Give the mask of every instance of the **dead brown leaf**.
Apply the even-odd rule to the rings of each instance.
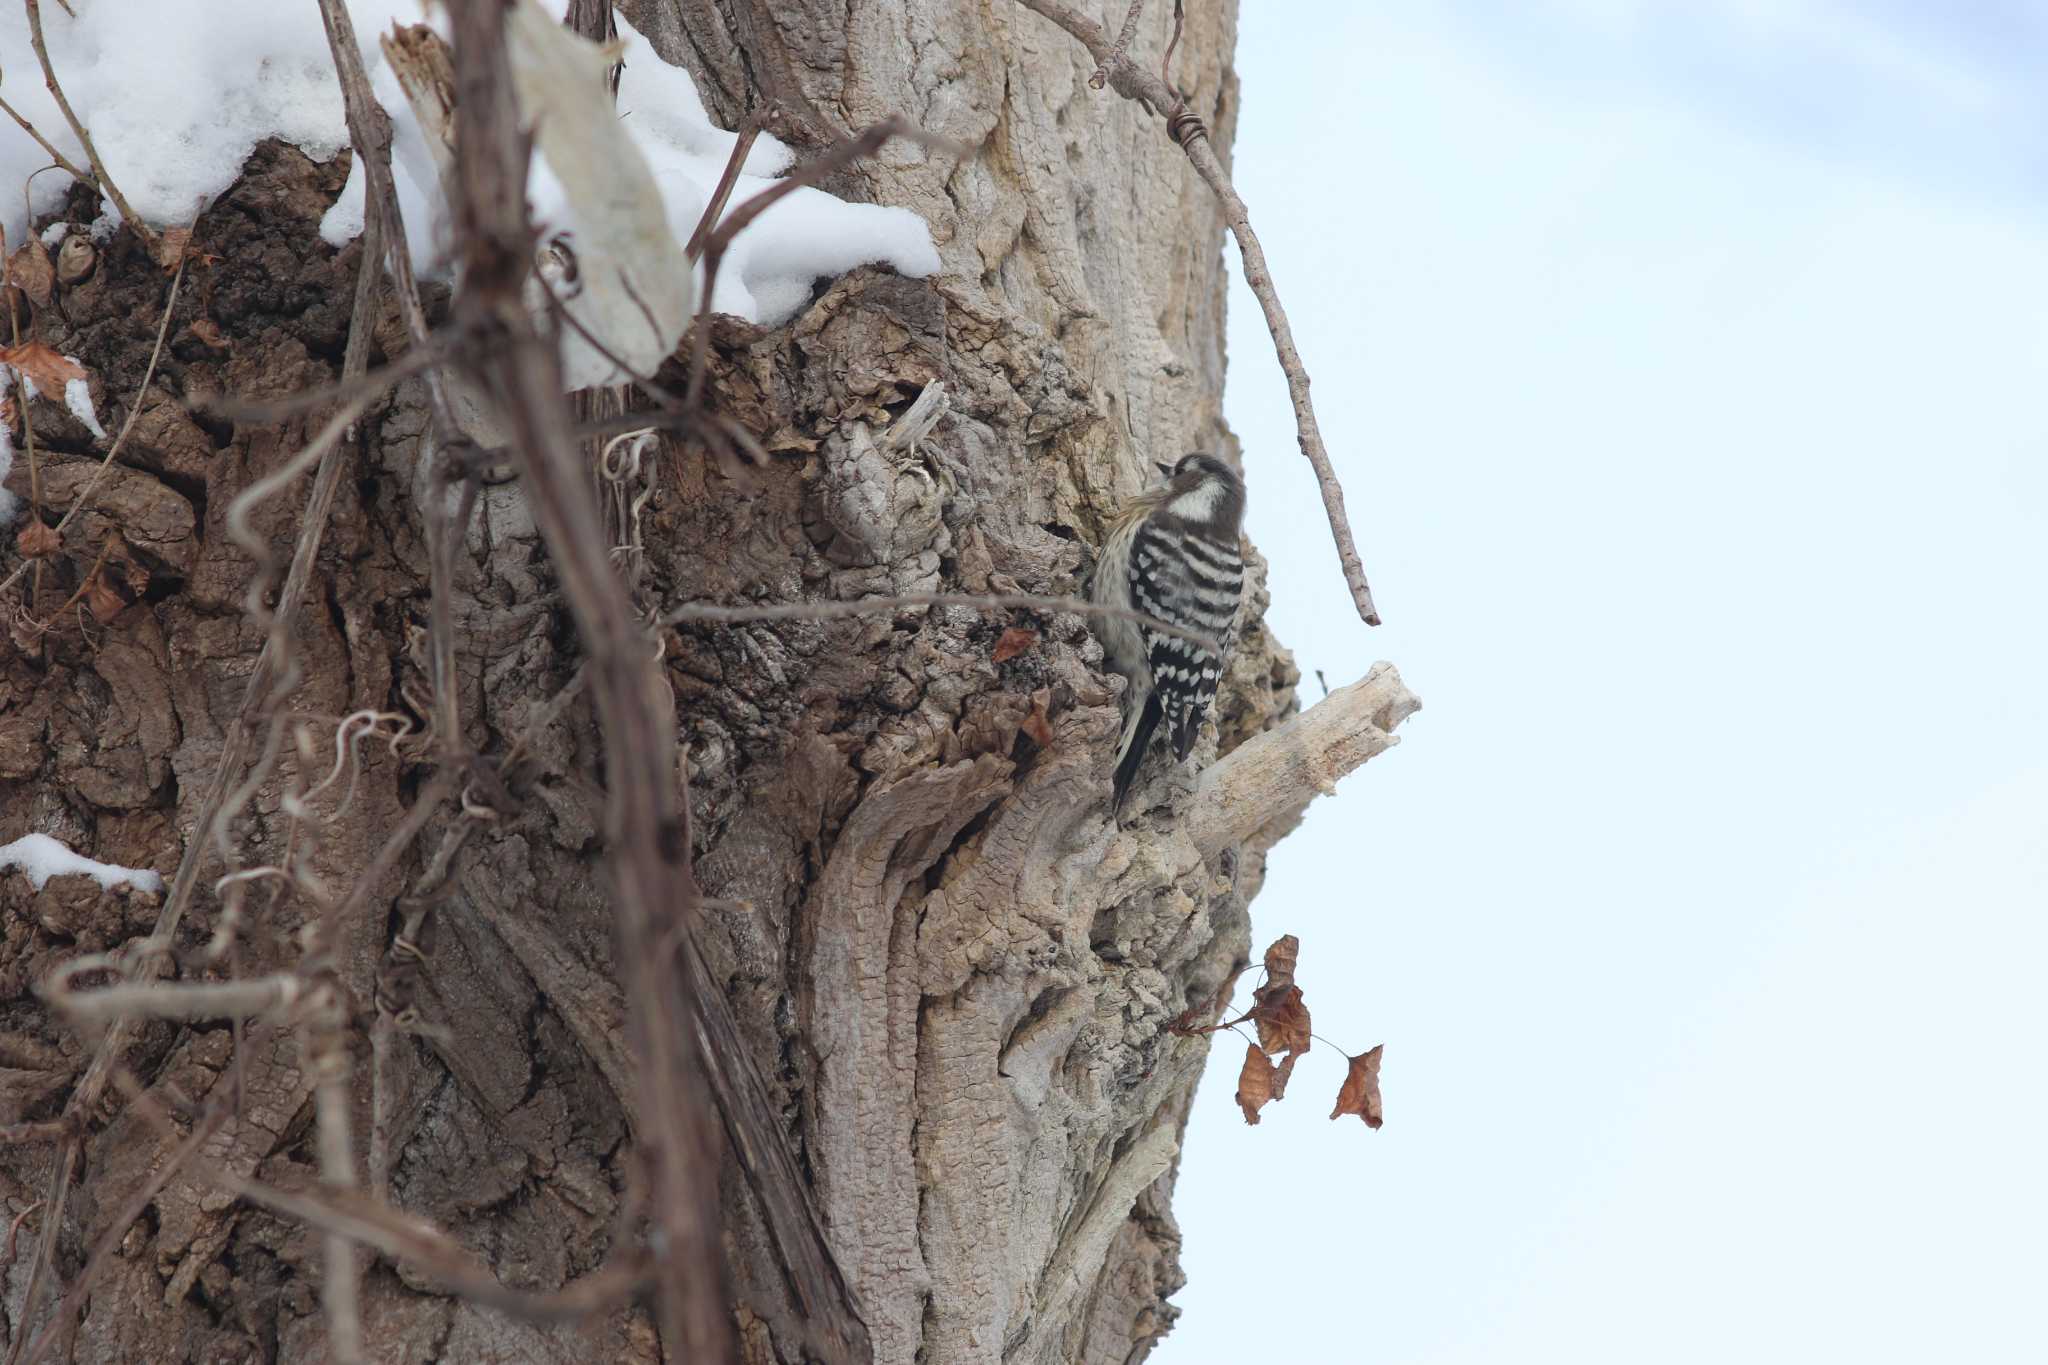
[[[1246,1056],[1242,1065],[1235,1095],[1248,1125],[1256,1125],[1260,1119],[1259,1109],[1271,1101],[1276,1068],[1264,1051],[1255,1044],[1248,1044]]]
[[[35,559],[55,554],[60,547],[60,541],[56,531],[37,518],[31,517],[28,523],[17,535],[17,547],[24,559]]]
[[[1268,985],[1292,985],[1298,965],[1300,944],[1297,935],[1287,934],[1274,941],[1265,954],[1264,962]]]
[[[95,619],[103,625],[111,622],[131,604],[115,587],[102,569],[94,573],[83,587],[83,596],[85,604]]]
[[[36,388],[39,395],[62,402],[66,385],[73,380],[86,378],[88,372],[79,363],[62,355],[44,343],[28,342],[15,347],[0,347],[0,362],[17,368]]]
[[[191,229],[187,227],[174,227],[165,230],[158,238],[155,255],[158,264],[166,271],[175,270],[191,249]]]
[[[1305,1052],[1311,1047],[1311,1023],[1301,990],[1294,982],[1299,955],[1299,939],[1290,933],[1276,940],[1265,953],[1266,981],[1253,992],[1254,1003],[1248,1015],[1257,1028],[1261,1045],[1270,1053],[1285,1051],[1290,1054]]]
[[[188,325],[188,332],[202,343],[212,349],[225,351],[230,349],[230,343],[217,322],[210,318],[201,317]]]
[[[1382,1126],[1383,1112],[1379,1081],[1379,1073],[1384,1045],[1378,1045],[1363,1054],[1349,1058],[1349,1068],[1331,1115],[1332,1120],[1348,1114],[1358,1115],[1369,1128],[1377,1129]]]
[[[1286,1052],[1291,1055],[1311,1050],[1311,1023],[1300,988],[1290,984],[1276,990],[1269,984],[1254,992],[1255,1002],[1250,1014],[1258,1033],[1260,1045],[1270,1053]]]
[[[1290,1053],[1277,1067],[1260,1047],[1248,1044],[1247,1056],[1241,1070],[1236,1098],[1249,1124],[1257,1124],[1261,1118],[1259,1112],[1266,1104],[1283,1099],[1296,1057]]]
[[[81,589],[86,606],[101,624],[109,623],[129,606],[140,600],[149,585],[150,575],[119,532],[110,530],[106,535],[103,553],[96,568]]]
[[[48,305],[57,273],[48,252],[39,239],[32,237],[8,258],[6,266],[6,281],[22,290],[37,308]]]
[[[1022,627],[1012,627],[1004,630],[995,645],[992,657],[994,663],[1001,664],[1035,647],[1039,639],[1037,631]]]
[[[1049,746],[1053,737],[1048,714],[1050,692],[1049,688],[1035,690],[1032,695],[1032,708],[1019,727],[1041,748]]]

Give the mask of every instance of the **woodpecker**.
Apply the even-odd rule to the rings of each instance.
[[[1134,497],[1114,521],[1097,562],[1091,593],[1096,603],[1136,611],[1222,641],[1235,620],[1244,578],[1239,542],[1245,495],[1242,479],[1230,465],[1213,454],[1197,452],[1160,468],[1167,482]],[[1177,760],[1185,762],[1219,685],[1225,659],[1190,640],[1126,618],[1104,616],[1096,622],[1108,663],[1131,679],[1125,702],[1128,710],[1115,777],[1113,810],[1119,811],[1162,721]]]

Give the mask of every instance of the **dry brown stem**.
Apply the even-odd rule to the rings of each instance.
[[[719,181],[699,221],[685,245],[685,256],[693,261],[699,257],[709,235],[716,227],[740,175],[745,162],[759,136],[760,126],[750,118],[737,133],[735,143]]]
[[[734,1357],[716,1215],[716,1169],[695,1038],[689,1026],[694,994],[689,977],[655,948],[698,914],[698,893],[689,858],[688,806],[682,799],[668,684],[610,568],[596,502],[576,452],[556,350],[536,334],[521,295],[533,256],[524,192],[528,149],[520,133],[505,45],[505,9],[493,0],[459,0],[451,5],[457,91],[455,213],[465,284],[455,306],[470,333],[491,343],[465,367],[510,434],[530,506],[560,574],[562,589],[587,650],[607,761],[606,835],[615,863],[619,952],[626,976],[641,1148],[646,1153],[658,1259],[657,1302],[666,1348],[676,1358],[714,1362]]]
[[[24,117],[3,99],[0,99],[0,112],[4,112],[37,142],[52,159],[57,168],[72,176],[75,181],[90,182],[93,178],[89,172],[78,167],[60,152]]]
[[[30,31],[31,42],[45,78],[45,84],[85,151],[93,172],[93,180],[113,200],[123,219],[140,239],[149,255],[153,257],[157,254],[157,237],[130,206],[108,173],[91,138],[73,110],[58,81],[49,57],[42,27],[39,0],[24,0]],[[59,158],[60,164],[69,165]]]
[[[711,300],[722,259],[733,238],[773,205],[800,188],[815,186],[836,172],[874,154],[893,137],[907,138],[933,149],[964,155],[968,150],[953,142],[924,133],[898,114],[874,124],[779,178],[774,185],[742,202],[699,239],[703,226],[693,233],[691,245],[701,245],[704,267],[701,298],[693,328],[691,379],[684,400],[693,409],[700,403],[707,355]],[[744,156],[743,145],[736,145],[733,157],[729,159],[726,175],[735,179]]]
[[[1119,32],[1109,57],[1103,58],[1088,82],[1092,89],[1101,90],[1109,78],[1111,65],[1124,57],[1135,38],[1143,12],[1145,0],[1131,0],[1123,26]]]
[[[160,1165],[128,1195],[92,1249],[84,1265],[65,1294],[51,1320],[30,1344],[26,1353],[27,1365],[38,1365],[75,1318],[108,1259],[117,1251],[135,1222],[219,1130],[234,1111],[233,1095],[224,1095],[209,1106],[203,1118]]]

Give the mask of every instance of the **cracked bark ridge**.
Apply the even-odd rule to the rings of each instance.
[[[698,989],[719,992],[814,1203],[764,1220],[738,1164],[728,1161],[720,1192],[742,1360],[864,1359],[859,1343],[818,1341],[807,1306],[818,1276],[787,1241],[791,1218],[819,1217],[882,1362],[1136,1361],[1173,1322],[1179,1236],[1170,1207],[1180,1134],[1208,1045],[1165,1028],[1243,966],[1265,854],[1317,780],[1272,729],[1294,714],[1295,667],[1263,627],[1263,564],[1255,555],[1237,646],[1197,768],[1148,767],[1128,830],[1106,808],[1120,691],[1078,615],[914,607],[862,619],[687,625],[662,631],[663,661],[691,774],[690,832],[705,904]],[[1223,223],[1212,194],[1143,108],[1088,88],[1093,59],[1032,13],[973,0],[891,0],[852,8],[803,0],[640,0],[618,8],[692,74],[727,127],[751,109],[776,134],[809,148],[895,113],[974,149],[961,161],[902,143],[835,178],[835,193],[915,208],[931,224],[945,270],[923,282],[865,268],[824,284],[809,309],[775,331],[717,320],[708,393],[771,454],[767,465],[728,470],[691,443],[666,443],[641,523],[645,604],[836,601],[933,591],[1078,594],[1106,520],[1162,457],[1236,445],[1222,422]],[[268,143],[194,236],[219,261],[187,282],[160,377],[104,496],[152,575],[147,596],[95,634],[53,632],[42,655],[0,658],[0,839],[41,828],[102,859],[172,870],[261,639],[238,609],[250,566],[220,525],[230,498],[303,445],[304,420],[266,428],[192,417],[178,399],[200,389],[267,397],[334,377],[358,251],[323,247],[316,226],[347,169]],[[587,698],[534,738],[519,809],[471,838],[448,886],[420,1008],[445,1033],[392,1046],[391,1196],[444,1227],[514,1287],[561,1289],[605,1263],[633,1182],[632,1081],[603,830],[607,767]],[[181,1177],[170,1182],[85,1312],[76,1358],[301,1359],[324,1351],[318,1234]],[[427,395],[412,381],[364,422],[296,635],[307,678],[292,708],[332,716],[421,694],[427,677],[407,638],[427,620]],[[485,488],[454,572],[461,731],[475,751],[501,755],[583,658],[521,486]],[[13,873],[0,888],[0,1096],[31,1122],[58,1110],[85,1054],[25,990],[57,963],[146,931],[152,907],[57,880],[37,896]],[[377,1257],[362,1274],[362,1334],[373,1359],[660,1360],[657,1328],[640,1305],[577,1324],[527,1324],[456,1299]],[[163,275],[118,238],[90,278],[58,288],[45,337],[97,374],[110,427],[140,380]],[[315,1183],[309,1086],[288,1041],[244,1053],[248,1098],[207,1150],[233,1170],[291,1190]],[[143,1121],[119,1113],[91,1131],[53,1269],[67,1277],[167,1144]],[[335,886],[358,876],[430,770],[372,747],[348,817],[325,831],[319,873]],[[1227,157],[1235,113],[1233,5],[1191,11],[1174,70]],[[231,1071],[225,1029],[138,1028],[125,1058],[157,1091],[203,1100]],[[343,984],[367,1001],[393,909],[454,812],[440,815],[336,948]],[[1379,702],[1315,707],[1362,762],[1399,722],[1398,679],[1376,675]],[[1270,743],[1308,786],[1222,799],[1246,743]],[[276,853],[289,752],[239,827],[249,860]],[[285,966],[301,913],[289,900],[253,926],[244,973]],[[0,1188],[11,1216],[37,1197],[48,1148],[0,1151]],[[943,382],[949,411],[914,442],[890,436],[915,400]],[[259,508],[255,523],[281,555],[294,539],[296,494]],[[90,452],[52,413],[46,477]],[[407,349],[406,326],[388,301],[375,333],[379,362]],[[60,602],[88,565],[67,556],[45,566],[45,600]],[[28,1256],[0,1269],[8,1331],[19,1316]],[[202,945],[220,908],[202,889],[180,944]],[[1131,58],[1157,66],[1165,27],[1143,24]],[[1038,641],[996,663],[996,643],[1014,626]],[[369,1066],[356,1065],[358,1131],[367,1131]]]

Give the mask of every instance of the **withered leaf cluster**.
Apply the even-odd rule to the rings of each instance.
[[[1248,1124],[1258,1124],[1262,1108],[1283,1098],[1297,1057],[1312,1047],[1311,1019],[1296,977],[1300,945],[1296,935],[1284,935],[1270,946],[1265,956],[1265,980],[1253,993],[1253,1006],[1241,1018],[1212,1027],[1229,1027],[1249,1021],[1256,1029],[1257,1041],[1248,1045],[1235,1096]],[[1383,1123],[1378,1077],[1383,1044],[1350,1058],[1331,1119],[1354,1113],[1375,1130]],[[1183,1026],[1183,1032],[1207,1031]]]

